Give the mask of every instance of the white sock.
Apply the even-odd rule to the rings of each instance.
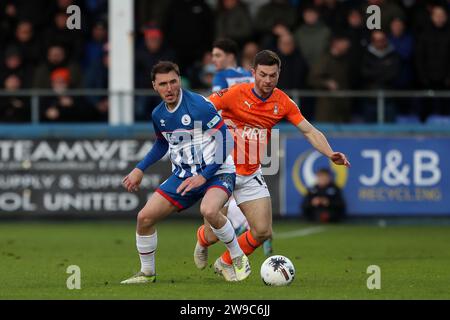
[[[136,234],[136,244],[140,259],[141,263],[141,271],[147,275],[155,275],[155,253],[157,245],[157,233],[156,231],[151,235],[140,235]]]
[[[224,226],[219,229],[216,229],[211,226],[211,228],[214,233],[218,238],[221,241],[225,244],[230,253],[230,255],[232,259],[238,256],[243,255],[243,252],[239,245],[235,232],[232,225],[228,219],[227,220]]]

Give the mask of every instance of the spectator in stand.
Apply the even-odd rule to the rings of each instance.
[[[80,98],[67,95],[67,90],[70,86],[71,77],[69,68],[57,68],[51,72],[50,78],[51,80],[51,88],[54,92],[55,96],[43,98],[40,110],[40,120],[43,122],[81,122],[86,120],[92,118],[92,114],[81,109]]]
[[[303,17],[304,23],[295,32],[295,39],[297,46],[302,52],[309,68],[316,64],[319,58],[325,53],[330,37],[331,33],[329,29],[320,19],[318,10],[314,7],[306,7],[303,12]]]
[[[0,4],[0,47],[4,47],[11,42],[11,35],[14,34],[15,27],[17,23],[17,17],[16,15],[17,11],[15,6],[11,3],[5,1],[1,1]]]
[[[393,46],[395,50],[398,54],[400,58],[400,71],[395,81],[394,86],[397,89],[408,89],[411,87],[413,78],[412,61],[414,45],[414,40],[412,36],[406,29],[405,22],[400,18],[394,18],[391,23],[390,28],[390,32],[389,41]]]
[[[422,87],[428,89],[434,89],[441,90],[450,88],[450,30],[448,20],[448,14],[444,7],[436,6],[431,10],[431,17],[432,25],[419,37],[417,45],[416,58],[418,78]]]
[[[261,6],[257,12],[255,22],[255,26],[256,30],[260,36],[264,36],[266,34],[271,32],[273,27],[277,24],[281,23],[285,24],[288,28],[292,30],[295,26],[297,22],[297,14],[295,9],[291,6],[287,0],[272,0],[266,4]]]
[[[389,32],[390,28],[390,24],[394,18],[398,18],[405,19],[405,13],[399,5],[395,1],[389,0],[367,0],[367,4],[363,5],[363,13],[367,12],[367,7],[371,5],[375,5],[380,8],[381,16],[381,30],[385,32]]]
[[[352,82],[350,87],[353,89],[359,89],[362,87],[361,82],[361,70],[362,58],[367,47],[370,39],[370,30],[367,29],[364,18],[360,10],[355,8],[351,8],[348,13],[346,17],[347,21],[346,26],[343,30],[343,33],[347,34],[351,43],[350,47],[349,56],[352,63],[350,67],[350,70]]]
[[[135,0],[135,8],[136,16],[135,21],[137,26],[145,25],[149,21],[154,21],[156,25],[165,26],[169,7],[171,5],[171,1],[165,0]],[[110,1],[106,0],[104,1]]]
[[[21,52],[23,56],[24,63],[27,64],[34,65],[38,63],[41,52],[41,47],[37,39],[34,34],[34,29],[32,24],[28,21],[22,21],[17,24],[15,35],[15,39],[13,43]]]
[[[242,51],[240,65],[246,70],[251,70],[252,68],[253,60],[256,54],[260,51],[260,47],[258,45],[255,41],[250,41],[244,44]]]
[[[332,39],[329,52],[323,55],[312,69],[309,76],[309,83],[314,89],[334,91],[339,90],[348,90],[351,82],[349,69],[350,70],[351,61],[349,58],[350,40],[342,35],[335,35]],[[315,109],[315,121],[328,122],[345,123],[350,121],[351,117],[351,107],[349,98],[341,98],[319,97]]]
[[[412,33],[415,35],[420,35],[424,32],[428,30],[432,24],[430,16],[432,11],[435,6],[439,6],[446,7],[446,0],[428,0],[426,1],[415,1],[414,5],[407,20],[411,22]]]
[[[75,4],[75,0],[53,0],[53,2],[55,2],[57,12],[58,11],[66,11],[67,8],[71,5]]]
[[[316,7],[317,7],[320,15],[327,26],[334,30],[341,27],[345,24],[346,10],[346,5],[342,1],[338,2],[337,0],[315,0],[314,2]]]
[[[11,96],[0,96],[0,122],[14,123],[17,122],[30,122],[31,116],[29,98],[21,96],[15,96],[14,92],[20,89],[22,89],[20,77],[14,74],[9,74],[1,83],[3,88],[6,92],[11,94]]]
[[[344,30],[347,31],[349,36],[352,43],[352,47],[359,48],[364,48],[367,46],[370,39],[370,31],[367,27],[365,23],[365,19],[362,12],[356,8],[350,8],[346,16],[346,22],[344,25]]]
[[[361,69],[363,84],[364,88],[369,90],[386,89],[393,89],[395,82],[400,71],[400,59],[394,48],[389,42],[385,32],[376,30],[371,33],[371,42],[366,51],[363,57]],[[365,104],[364,111],[364,115],[365,121],[372,122],[376,120],[376,102],[372,99],[368,99]],[[394,105],[387,99],[385,105],[386,120],[391,121],[394,119],[395,115]]]
[[[432,24],[424,33],[420,35],[417,45],[416,55],[416,59],[418,78],[421,87],[425,89],[442,90],[450,90],[450,28],[448,20],[448,12],[443,6],[436,6],[432,8],[430,16]],[[449,115],[450,111],[448,107],[448,99],[438,98],[426,99],[421,117],[423,120],[431,114]]]
[[[301,209],[306,219],[310,221],[316,221],[324,223],[333,222],[340,222],[345,218],[346,212],[346,204],[340,189],[333,180],[333,176],[329,169],[323,168],[318,171],[316,175],[317,179],[315,186],[309,189],[307,194],[302,203]]]
[[[67,13],[65,11],[61,11],[56,13],[53,19],[53,25],[48,28],[44,34],[45,44],[47,48],[51,43],[57,43],[64,47],[66,55],[70,59],[74,60],[79,61],[82,56],[83,44],[83,35],[81,30],[71,30],[67,28],[66,24],[68,17]]]
[[[235,41],[240,45],[241,45],[251,37],[253,32],[252,20],[250,14],[246,5],[239,0],[219,0],[219,9],[216,14],[216,38],[229,38]]]
[[[143,28],[144,40],[143,45],[137,49],[135,65],[136,65],[136,88],[145,89],[151,88],[151,80],[149,76],[154,65],[162,60],[166,60],[175,61],[176,57],[174,51],[166,46],[164,42],[164,35],[161,29],[151,23],[150,23]],[[141,120],[150,119],[152,109],[160,102],[160,98],[157,96],[138,96],[136,101],[135,114],[137,119]]]
[[[400,59],[400,70],[394,82],[394,88],[400,90],[412,89],[414,76],[413,73],[413,63],[414,41],[413,37],[406,29],[405,22],[400,18],[394,18],[391,23],[390,30],[389,42],[393,45],[395,50],[398,54]],[[404,98],[399,98],[396,100],[398,107],[398,114],[409,114],[411,115],[409,119],[415,119],[412,121],[418,121],[418,114],[420,113],[415,103],[418,99]]]
[[[21,85],[19,86],[22,88],[29,88],[31,83],[30,75],[32,70],[23,61],[22,54],[18,48],[14,46],[9,46],[5,51],[5,55],[3,65],[0,66],[0,83],[3,83],[6,78],[11,75],[16,75],[20,80]]]
[[[300,89],[305,88],[305,80],[307,73],[307,65],[299,49],[296,47],[294,39],[290,32],[282,35],[278,38],[276,51],[282,62],[282,71],[279,76],[278,87],[282,89]]]
[[[291,32],[285,23],[278,23],[273,26],[271,32],[267,33],[262,36],[260,41],[260,45],[262,48],[270,50],[275,51],[277,50],[278,42],[279,37],[286,35],[291,34]]]
[[[177,53],[177,58],[181,70],[181,74],[187,74],[189,69],[197,60],[201,60],[204,53],[209,50],[214,37],[214,26],[215,18],[211,9],[204,0],[172,0],[168,10],[168,15],[165,20],[167,24],[163,28],[166,32],[168,41],[171,45],[172,49]]]
[[[89,66],[86,71],[84,81],[84,87],[91,89],[108,89],[109,59],[109,49],[108,44],[105,44],[102,50],[101,63],[94,63]],[[86,101],[94,108],[95,117],[91,120],[103,122],[107,122],[108,120],[109,100],[107,95],[103,96],[87,96]]]
[[[84,12],[88,13],[86,14],[88,21],[87,25],[89,29],[89,30],[99,22],[97,21],[106,21],[107,18],[108,0],[85,0],[84,3],[83,12]]]
[[[69,70],[71,81],[71,87],[75,88],[79,88],[81,83],[81,74],[80,69],[78,64],[71,62],[67,59],[65,49],[61,46],[57,44],[50,46],[47,51],[47,61],[43,63],[36,69],[33,80],[33,88],[51,88],[51,82],[50,75],[53,70],[60,68],[68,68]]]
[[[362,73],[365,89],[392,89],[394,86],[395,80],[400,70],[400,61],[399,56],[396,52],[394,47],[389,42],[385,32],[381,31],[373,31],[371,37],[371,41],[363,57],[362,69]]]
[[[136,60],[137,88],[149,88],[151,81],[149,75],[154,65],[161,60],[166,60],[175,61],[175,55],[174,51],[166,46],[164,42],[164,35],[161,29],[156,26],[149,24],[143,28],[144,43],[137,49]]]
[[[205,52],[201,61],[196,62],[191,70],[192,70],[191,74],[187,75],[188,76],[189,86],[192,88],[204,90],[211,90],[213,83],[213,78],[216,71],[216,68],[213,62],[212,53],[209,51]]]
[[[105,45],[108,39],[107,26],[105,22],[101,21],[97,21],[94,25],[91,32],[91,39],[86,42],[84,53],[84,67],[89,68],[93,64],[101,64]]]
[[[46,0],[2,0],[0,3],[0,19],[1,23],[0,30],[4,30],[8,32],[8,34],[14,34],[14,29],[19,21],[29,21],[35,28],[40,29],[47,22],[52,11],[52,1]]]

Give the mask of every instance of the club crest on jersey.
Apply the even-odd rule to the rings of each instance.
[[[231,175],[221,175],[220,174],[219,179],[224,187],[229,188],[233,186],[235,184]]]
[[[217,96],[222,97],[224,93],[226,93],[228,90],[228,88],[223,88],[225,89],[217,90],[218,91],[214,90],[216,92],[214,92]]]
[[[276,105],[274,105],[273,115],[274,113],[275,115],[278,114],[278,106]]]
[[[182,124],[187,126],[188,125],[191,123],[191,117],[187,114],[186,114],[182,116],[181,120]]]
[[[165,120],[163,119],[161,119],[160,122],[161,127],[164,127],[165,125]]]

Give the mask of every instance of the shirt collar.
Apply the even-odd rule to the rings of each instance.
[[[164,103],[165,106],[167,111],[170,113],[174,113],[179,107],[181,104],[183,97],[183,91],[180,87],[179,100],[177,104],[173,110],[169,110],[169,108],[168,108],[166,103]]]
[[[267,98],[263,98],[259,95],[258,95],[254,89],[254,86],[251,90],[254,96],[258,98],[260,100],[264,102],[265,102],[270,98],[273,93],[273,92],[275,89],[273,90]]]

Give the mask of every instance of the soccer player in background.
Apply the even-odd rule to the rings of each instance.
[[[237,65],[238,46],[232,39],[222,38],[224,39],[219,39],[214,42],[212,48],[212,60],[216,68],[216,72],[213,79],[213,84],[212,91],[215,92],[232,86],[239,83],[247,83],[254,82],[254,79],[250,71],[248,71]]]
[[[216,72],[213,79],[213,92],[228,88],[239,83],[253,83],[254,79],[251,72],[240,67],[238,67],[237,59],[238,55],[238,46],[233,40],[226,38],[215,40],[212,47],[212,60],[216,68]],[[248,223],[244,215],[236,203],[235,199],[231,197],[228,204],[224,207],[223,212],[228,218],[235,229],[237,235],[240,235],[248,229]],[[272,254],[272,239],[267,239],[263,246],[265,255],[268,256]]]
[[[239,84],[211,95],[209,99],[228,121],[227,125],[235,137],[235,145],[234,156],[237,175],[235,189],[233,195],[237,204],[247,218],[250,229],[238,237],[238,241],[246,256],[250,254],[272,235],[272,208],[270,194],[262,175],[260,157],[263,152],[260,147],[256,155],[249,150],[258,150],[262,143],[264,148],[270,136],[272,127],[284,119],[288,120],[305,136],[312,146],[336,164],[350,166],[349,162],[343,153],[333,151],[324,135],[306,120],[295,103],[282,91],[276,87],[281,69],[281,62],[279,58],[273,51],[264,50],[255,55],[252,72],[256,83],[249,83]],[[212,231],[207,222],[197,230],[197,242],[194,253],[194,262],[199,269],[205,268],[208,262],[208,246],[216,242],[217,238]],[[233,269],[230,255],[227,250],[214,263],[215,271],[223,276],[228,281],[236,281],[236,275]]]
[[[220,211],[231,195],[235,182],[235,167],[230,153],[234,142],[221,117],[210,102],[202,96],[181,88],[180,72],[177,65],[168,61],[161,61],[153,67],[151,76],[153,87],[163,100],[152,112],[152,120],[157,139],[151,150],[123,180],[124,187],[130,192],[138,190],[146,169],[164,156],[168,149],[172,166],[172,175],[164,182],[159,187],[139,213],[137,217],[136,243],[141,263],[141,270],[135,275],[121,282],[123,284],[149,283],[156,281],[155,254],[157,243],[157,234],[155,226],[157,222],[175,211],[180,211],[189,207],[203,197],[200,208],[201,213],[206,221],[210,224],[215,236],[223,242],[231,253],[237,281],[245,279],[251,273],[248,259],[239,246],[231,223]]]

